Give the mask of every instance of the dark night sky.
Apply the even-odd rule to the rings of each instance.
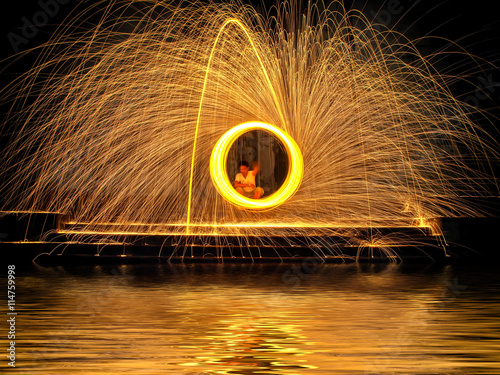
[[[482,64],[488,69],[482,71],[468,61],[454,55],[442,60],[436,67],[442,73],[464,76],[471,68],[475,71],[467,76],[470,84],[454,84],[451,89],[456,97],[491,114],[492,123],[480,118],[473,120],[486,130],[500,143],[500,85],[500,18],[497,11],[498,0],[480,0],[475,2],[451,0],[440,1],[428,0],[345,0],[345,8],[361,10],[369,20],[373,20],[405,34],[412,40],[428,36],[437,36],[457,42],[469,52],[492,63],[493,65]],[[0,59],[4,60],[0,65],[0,86],[2,87],[18,75],[28,70],[34,62],[34,55],[19,60],[9,59],[15,55],[16,48],[23,52],[40,45],[47,40],[68,15],[79,6],[84,6],[93,0],[21,0],[2,3],[0,30]],[[416,45],[424,56],[445,47],[449,47],[449,43],[430,38]],[[17,48],[12,40],[13,35],[22,36],[22,28],[26,21],[36,22],[38,16],[38,21],[46,24],[24,39],[18,41]],[[1,131],[0,136],[0,149],[3,149],[9,136]],[[4,117],[8,107],[4,102],[0,100],[0,116]],[[500,175],[500,164],[493,167]],[[260,0],[246,0],[258,5]],[[6,68],[6,58],[11,63]]]
[[[369,20],[375,20],[406,34],[412,39],[432,35],[446,38],[457,42],[471,53],[500,66],[500,22],[497,10],[498,0],[476,1],[477,2],[450,0],[445,1],[425,0],[345,0],[346,9],[354,8],[362,10]],[[83,0],[21,0],[8,2],[3,4],[1,28],[1,59],[7,58],[14,55],[16,50],[25,51],[46,41],[64,19]],[[491,98],[485,100],[483,95],[474,93],[475,86],[462,85],[452,88],[457,97],[499,115],[500,99],[500,69],[490,67],[484,72],[479,72],[476,66],[476,72],[469,77],[472,83],[485,89]],[[27,70],[32,62],[32,58],[14,62],[8,69],[2,71],[0,82],[2,86],[18,73]],[[443,60],[437,68],[446,73],[461,74],[471,67],[464,62],[457,63],[454,57]],[[33,21],[34,19],[47,25],[39,27],[37,31],[27,38],[13,42],[14,34],[23,37],[22,28],[26,20]],[[448,44],[447,43],[432,39],[418,45],[424,56]],[[261,1],[254,0],[255,5]],[[456,65],[457,69],[451,70]]]
[[[361,9],[369,19],[374,19],[398,30],[405,32],[412,37],[418,37],[428,35],[435,35],[445,37],[455,41],[461,41],[461,45],[474,52],[479,52],[486,58],[493,60],[500,58],[500,22],[497,10],[498,1],[490,0],[476,2],[451,0],[443,1],[421,0],[345,0],[346,8],[354,8]],[[83,3],[77,0],[22,0],[2,3],[1,44],[2,58],[14,54],[15,48],[7,35],[12,32],[21,35],[21,29],[24,23],[23,17],[33,22],[33,18],[48,24],[39,28],[35,36],[29,37],[27,42],[19,43],[19,49],[24,50],[33,47],[47,39],[54,30],[78,3]],[[45,21],[41,12],[49,13],[42,7],[41,3],[46,3],[50,13]],[[52,4],[57,3],[57,10]],[[255,5],[260,2],[254,1]]]
[[[346,9],[352,8],[361,9],[368,19],[383,23],[390,27],[409,35],[412,39],[428,35],[434,35],[447,38],[458,42],[469,51],[493,62],[500,59],[500,22],[497,10],[498,1],[491,0],[474,2],[451,0],[444,1],[420,0],[345,0]],[[23,0],[2,3],[1,42],[0,50],[2,59],[14,55],[16,50],[24,51],[40,44],[48,39],[55,29],[64,19],[82,0]],[[13,42],[14,34],[23,37],[22,30],[25,20],[42,22],[49,24],[40,27],[32,36]],[[421,46],[423,54],[439,47],[439,42],[435,41],[429,45]],[[494,79],[500,81],[497,71]],[[254,0],[255,5],[261,1]],[[24,65],[18,64],[21,70]]]

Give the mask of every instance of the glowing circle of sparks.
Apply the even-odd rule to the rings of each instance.
[[[247,209],[260,210],[270,209],[282,204],[292,196],[298,189],[302,180],[304,169],[304,165],[301,151],[296,143],[290,135],[275,126],[261,122],[247,122],[236,126],[227,131],[217,142],[212,151],[210,162],[210,175],[215,186],[220,195],[230,203],[236,206]],[[253,130],[263,130],[269,132],[278,138],[284,145],[288,158],[288,171],[286,179],[278,190],[270,196],[259,199],[253,199],[247,198],[237,192],[230,181],[226,171],[228,153],[233,143],[243,134]]]

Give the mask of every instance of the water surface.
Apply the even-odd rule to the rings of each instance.
[[[18,373],[55,374],[425,374],[500,374],[500,281],[496,274],[496,267],[328,264],[318,264],[313,261],[305,264],[247,265],[158,265],[18,267],[17,292],[16,362]]]

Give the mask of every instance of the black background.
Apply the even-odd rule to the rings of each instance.
[[[383,23],[388,27],[403,33],[413,40],[424,38],[416,44],[422,54],[427,55],[444,50],[449,51],[460,51],[459,47],[451,45],[450,41],[457,43],[471,54],[478,56],[479,66],[471,60],[456,54],[445,55],[433,65],[441,72],[466,79],[451,86],[452,93],[459,99],[475,105],[491,114],[492,123],[485,122],[478,124],[484,127],[496,140],[500,140],[500,121],[494,118],[500,118],[500,20],[497,1],[472,1],[392,0],[379,1],[371,0],[345,0],[345,9],[360,9],[369,20]],[[8,37],[14,34],[22,36],[22,28],[26,18],[31,21],[42,9],[40,2],[49,2],[58,0],[23,0],[2,2],[0,40],[1,62],[0,67],[0,82],[2,86],[30,68],[35,60],[35,53],[21,57],[15,54],[15,49]],[[25,52],[46,42],[65,18],[70,17],[79,9],[90,4],[93,0],[59,0],[67,4],[59,4],[57,12],[48,18],[48,24],[40,27],[35,36],[29,38],[27,42],[19,45],[20,52]],[[258,0],[252,3],[259,10],[275,3],[267,3],[263,6]],[[7,107],[2,100],[0,107],[1,112],[5,113]],[[305,7],[306,2],[302,1],[301,6]],[[438,38],[426,38],[432,36]]]
[[[453,0],[443,1],[421,0],[345,0],[345,9],[360,9],[368,19],[383,23],[387,26],[405,34],[413,40],[429,36],[436,36],[458,43],[470,53],[496,65],[496,69],[482,62],[485,72],[481,73],[468,62],[458,56],[448,57],[435,64],[437,68],[447,74],[459,75],[470,78],[472,84],[483,86],[486,81],[495,86],[486,90],[492,100],[481,100],[478,106],[495,112],[500,105],[500,69],[498,69],[500,58],[500,15],[497,1],[459,1]],[[0,39],[1,60],[8,59],[1,64],[1,84],[4,85],[19,74],[29,69],[33,62],[33,58],[14,59],[16,50],[9,38],[16,34],[22,36],[21,30],[25,21],[23,17],[31,21],[42,9],[40,2],[54,2],[58,0],[23,0],[2,3]],[[37,34],[18,46],[20,52],[25,52],[47,41],[57,28],[72,12],[93,2],[90,0],[59,0],[67,4],[59,4],[57,12],[49,17],[48,24],[39,28]],[[459,47],[452,47],[449,42],[435,38],[428,38],[417,44],[422,54],[427,55],[446,47],[450,50],[458,51]],[[475,86],[453,88],[455,95],[463,100],[474,91]],[[259,9],[263,8],[257,0],[253,4]],[[265,2],[265,7],[274,3]],[[484,74],[481,80],[480,74]]]

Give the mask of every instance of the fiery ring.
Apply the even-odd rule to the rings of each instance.
[[[211,178],[219,194],[230,203],[239,207],[247,209],[261,210],[273,208],[283,203],[295,193],[301,184],[304,168],[302,154],[297,144],[290,135],[275,126],[261,122],[248,122],[236,126],[227,131],[217,142],[212,152],[210,160],[210,172]],[[243,196],[236,192],[229,179],[226,171],[227,157],[230,149],[235,140],[243,134],[253,130],[262,130],[267,131],[273,134],[284,144],[288,158],[288,171],[286,179],[279,189],[273,194],[267,197],[260,199],[250,199]]]

